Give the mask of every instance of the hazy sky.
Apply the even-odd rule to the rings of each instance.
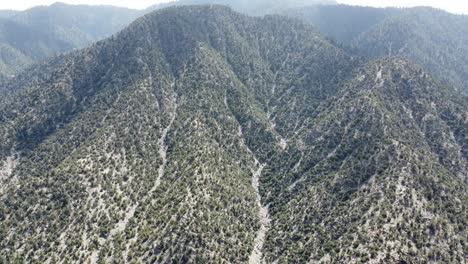
[[[355,5],[382,7],[392,6],[401,7],[424,6],[430,6],[446,10],[453,13],[464,14],[468,14],[468,0],[337,0],[338,2],[346,4]]]
[[[468,14],[468,0],[338,0],[338,2],[348,4],[357,5],[374,6],[379,7],[394,6],[403,7],[424,5],[427,6],[431,6],[443,9],[455,13],[461,13]],[[60,1],[72,4],[90,4],[94,5],[98,4],[130,7],[131,8],[142,9],[157,3],[170,2],[170,0],[62,0]],[[33,6],[42,5],[48,5],[58,1],[56,0],[0,0],[0,9],[10,9],[23,10]]]
[[[0,9],[6,9],[23,10],[33,6],[42,5],[49,5],[56,2],[61,2],[71,4],[77,4],[100,5],[109,5],[126,7],[138,9],[143,9],[157,3],[170,2],[170,0],[0,0]]]

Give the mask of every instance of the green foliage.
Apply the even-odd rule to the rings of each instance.
[[[260,164],[265,164],[260,180],[261,205],[268,207],[270,224],[261,252],[266,262],[291,263],[318,262],[397,262],[403,259],[409,262],[463,262],[467,232],[466,194],[467,98],[436,83],[420,68],[402,59],[386,58],[364,65],[305,24],[276,16],[260,18],[247,17],[220,6],[168,8],[143,17],[114,37],[32,68],[10,81],[0,107],[0,261],[13,262],[172,263],[247,263],[265,216],[260,216],[253,174]]]
[[[468,44],[468,16],[451,14],[444,11],[426,7],[420,7],[408,9],[357,7],[342,5],[334,6],[321,6],[289,10],[282,12],[286,15],[300,18],[306,22],[318,27],[320,31],[342,44],[353,52],[366,57],[376,58],[384,56],[396,56],[405,58],[421,65],[440,81],[463,92],[468,94]]]
[[[12,12],[0,13],[0,75],[9,78],[25,69],[33,63],[58,54],[85,47],[96,41],[100,40],[117,32],[125,27],[143,13],[137,10],[105,6],[73,6],[60,3],[56,3],[50,6],[44,6],[32,8],[25,11],[17,12],[13,15],[8,15]]]

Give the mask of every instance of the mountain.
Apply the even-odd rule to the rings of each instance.
[[[60,40],[51,35],[49,32],[42,32],[21,24],[8,20],[0,20],[0,50],[1,54],[0,61],[0,75],[7,77],[11,77],[37,60],[65,51],[72,48],[70,44]]]
[[[456,93],[440,86],[421,68],[401,59],[385,58],[367,64],[330,100],[318,109],[318,115],[313,119],[290,140],[286,151],[273,159],[265,170],[262,193],[270,207],[271,220],[274,224],[265,243],[266,262],[293,263],[391,263],[446,262],[463,263],[464,250],[461,246],[467,237],[466,227],[467,216],[464,202],[467,198],[467,154],[468,102],[466,97],[455,98]]]
[[[422,65],[430,72],[449,85],[456,87],[460,91],[468,92],[468,44],[468,16],[454,15],[442,11],[429,8],[419,8],[409,10],[400,16],[392,19],[385,20],[380,24],[373,27],[368,31],[359,36],[352,45],[372,56],[393,55],[405,57]]]
[[[13,16],[19,12],[20,11],[10,10],[0,10],[0,18],[8,18]]]
[[[107,6],[76,6],[57,3],[50,6],[41,6],[7,16],[0,20],[0,76],[7,77],[13,76],[33,63],[52,56],[86,46],[96,41],[109,36],[122,29],[142,13],[137,10]]]
[[[178,0],[172,2],[157,4],[148,8],[147,11],[151,11],[172,6],[194,5],[213,4],[228,6],[239,12],[251,15],[261,15],[278,13],[283,10],[287,9],[300,8],[308,6],[321,5],[333,5],[337,4],[336,0],[252,0],[183,0]]]
[[[437,78],[460,91],[467,93],[468,89],[467,60],[467,37],[468,20],[467,16],[452,15],[442,11],[429,8],[400,9],[392,8],[385,9],[339,5],[333,0],[308,1],[304,0],[286,1],[282,0],[270,1],[259,0],[253,1],[238,0],[234,1],[214,0],[181,0],[174,2],[159,4],[142,11],[106,6],[75,6],[58,3],[48,6],[37,7],[21,12],[5,10],[0,13],[0,81],[14,76],[33,63],[49,57],[83,47],[116,33],[138,17],[148,12],[170,6],[210,4],[222,4],[230,6],[235,10],[252,15],[261,15],[279,13],[301,19],[317,27],[326,35],[361,55],[365,57],[374,58],[385,56],[401,56],[422,65]]]
[[[139,259],[146,262],[158,261],[245,262],[249,259],[259,227],[257,194],[252,184],[252,174],[261,168],[260,163],[272,152],[283,147],[283,141],[268,118],[266,96],[275,93],[291,98],[290,83],[302,90],[299,94],[305,101],[297,101],[297,108],[286,109],[283,114],[291,116],[314,109],[320,98],[326,98],[353,63],[344,52],[331,45],[306,25],[277,17],[249,18],[218,6],[199,7],[171,8],[143,17],[117,36],[42,67],[36,72],[25,72],[10,82],[15,95],[1,105],[2,158],[4,162],[1,207],[2,238],[1,255],[8,259],[37,259],[41,261],[63,259],[82,262],[86,260]],[[309,91],[302,89],[313,84],[317,89]]]
[[[222,4],[228,5],[239,11],[251,14],[260,15],[277,12],[284,8],[293,8],[316,4],[335,4],[335,0],[298,0],[290,1],[278,0],[272,1],[258,0],[252,1],[238,0],[234,1],[216,0],[181,0],[174,2],[155,5],[145,10],[137,10],[108,6],[71,5],[58,2],[48,6],[39,6],[23,11],[0,10],[0,81],[9,79],[34,63],[50,57],[88,46],[92,43],[110,36],[116,33],[125,27],[138,17],[155,10],[176,5]]]
[[[403,57],[422,65],[427,70],[440,80],[450,86],[454,86],[457,90],[468,93],[468,44],[468,16],[451,14],[444,11],[426,7],[403,9],[388,8],[384,9],[365,7],[357,7],[341,5],[333,6],[319,6],[288,10],[283,13],[293,17],[298,17],[311,24],[318,27],[323,33],[343,44],[350,47],[362,55],[374,58],[385,56],[396,56]]]
[[[293,8],[283,10],[282,14],[292,17],[300,19],[307,23],[311,24],[316,27],[322,32],[337,42],[349,45],[353,41],[361,34],[369,30],[374,26],[382,22],[387,18],[399,15],[402,11],[402,9],[392,8],[378,8],[358,6],[341,5],[315,6],[309,6],[302,8]]]
[[[141,17],[120,33],[86,48],[32,67],[9,81],[5,88],[8,94],[0,99],[0,237],[0,262],[144,263],[280,263],[401,262],[463,262],[467,230],[467,145],[468,109],[467,98],[440,84],[421,68],[403,59],[385,58],[366,63],[332,44],[315,29],[301,22],[277,16],[247,17],[220,5],[167,8]]]
[[[40,31],[50,31],[55,36],[79,47],[81,47],[95,41],[109,36],[125,27],[141,13],[138,10],[109,6],[70,5],[62,3],[56,3],[49,6],[38,6],[16,14],[11,20],[18,23]]]

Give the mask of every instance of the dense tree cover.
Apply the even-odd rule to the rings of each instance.
[[[344,73],[337,73],[338,68],[350,68],[354,62],[344,52],[334,47],[304,24],[279,17],[251,18],[233,12],[225,7],[171,8],[141,18],[121,34],[84,50],[48,62],[46,65],[31,69],[8,83],[10,94],[1,102],[1,146],[4,163],[2,182],[9,184],[2,189],[2,236],[1,255],[10,261],[16,258],[44,260],[67,259],[81,261],[124,261],[125,259],[164,262],[165,261],[223,263],[223,262],[247,262],[259,227],[255,189],[252,188],[252,170],[257,169],[256,158],[264,163],[275,152],[281,150],[281,137],[265,111],[282,101],[271,93],[292,97],[290,81],[302,90],[312,79],[331,88],[311,93],[302,92],[301,97],[310,99],[310,104],[297,102],[310,110],[297,108],[281,111],[291,116],[302,111],[312,111],[318,104],[315,94],[325,98],[336,89],[333,88]],[[274,93],[272,87],[281,78]],[[272,97],[270,106],[265,98]]]
[[[175,5],[221,4],[230,6],[236,10],[249,14],[260,15],[276,13],[285,8],[291,8],[315,4],[334,4],[336,1],[328,0],[307,1],[301,0],[282,0],[268,1],[260,0],[252,1],[238,0],[234,1],[216,0],[181,0],[179,1],[155,5],[143,10],[137,10],[107,6],[68,5],[60,2],[47,6],[39,6],[23,11],[0,10],[0,79],[7,79],[17,74],[32,64],[46,58],[88,46],[92,43],[110,36],[127,26],[138,17],[155,10]]]
[[[277,260],[281,263],[301,263],[310,261],[314,263],[356,263],[372,261],[381,262],[446,262],[463,263],[466,248],[463,244],[468,234],[464,227],[467,223],[466,205],[467,193],[467,152],[468,102],[466,97],[453,98],[455,92],[439,85],[422,69],[403,60],[390,58],[372,62],[362,68],[350,82],[330,100],[318,109],[319,114],[292,138],[287,150],[275,158],[265,170],[263,193],[270,206],[270,214],[274,224],[266,243],[267,262]]]
[[[336,5],[336,1],[307,1],[301,0],[293,1],[287,0],[265,1],[261,0],[251,1],[238,0],[234,1],[214,0],[180,0],[174,2],[159,4],[142,11],[121,8],[107,7],[73,6],[57,3],[47,7],[38,7],[22,12],[13,12],[6,10],[0,14],[0,18],[8,19],[0,22],[0,80],[16,74],[37,60],[86,46],[95,41],[111,35],[124,27],[137,17],[154,10],[175,5],[221,4],[231,6],[234,10],[253,15],[261,15],[278,13],[301,19],[315,26],[327,36],[345,46],[347,50],[358,53],[364,57],[401,56],[422,65],[438,79],[466,93],[468,80],[466,65],[467,58],[466,31],[468,21],[467,16],[454,15],[430,8],[416,8],[408,9],[359,7],[342,5]]]
[[[257,245],[265,262],[291,263],[318,262],[444,262],[463,263],[466,250],[467,153],[468,99],[440,84],[421,68],[402,59],[388,58],[367,63],[337,47],[307,24],[277,16],[254,18],[235,13],[227,7],[211,6],[169,8],[146,15],[115,36],[86,48],[32,67],[3,86],[7,93],[0,101],[0,262],[153,263],[246,263]],[[269,222],[264,243],[257,239],[263,222]],[[261,216],[257,193],[269,214]],[[259,190],[254,183],[255,173],[261,171]]]
[[[416,8],[403,11],[401,15],[390,18],[377,25],[373,26],[369,31],[364,33],[358,37],[352,45],[364,53],[374,57],[389,55],[399,56],[404,57],[421,65],[438,79],[450,85],[463,92],[468,93],[468,16],[453,15],[442,11],[429,8]]]
[[[385,9],[365,7],[355,7],[343,5],[332,5],[330,6],[319,6],[288,10],[283,13],[289,16],[297,17],[319,28],[324,34],[349,47],[354,51],[366,57],[374,58],[385,56],[396,56],[403,57],[421,65],[438,79],[453,87],[468,94],[468,16],[451,14],[444,11],[426,7],[403,9],[389,8]]]
[[[110,36],[125,27],[136,18],[143,14],[141,11],[108,6],[73,6],[60,3],[56,3],[50,6],[41,6],[18,12],[4,11],[0,13],[0,76],[9,77],[18,73],[34,62],[71,50],[85,47],[96,41]]]

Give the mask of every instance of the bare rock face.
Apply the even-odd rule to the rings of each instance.
[[[19,157],[15,154],[11,154],[13,155],[8,156],[1,162],[0,163],[0,182],[2,186],[0,188],[0,195],[2,195],[4,190],[4,186],[11,184],[14,180],[14,178],[12,178],[14,170],[17,165]]]

